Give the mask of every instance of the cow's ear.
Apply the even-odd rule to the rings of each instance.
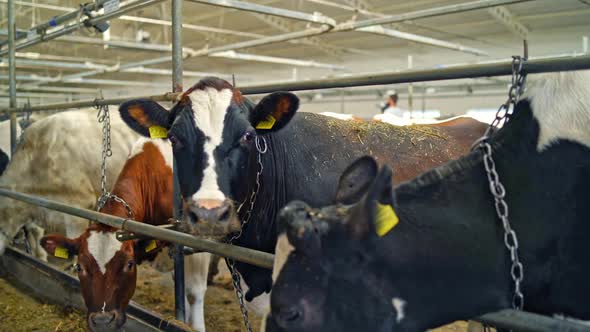
[[[358,159],[349,166],[347,168],[343,173],[340,178],[335,197],[335,202],[347,205],[353,204],[359,201],[365,194],[377,175],[378,171],[378,166],[376,161],[370,156],[365,156]]]
[[[170,113],[158,103],[148,99],[133,99],[125,102],[119,106],[120,116],[127,125],[135,131],[143,136],[155,138],[165,138],[164,133],[168,129]]]
[[[60,234],[52,234],[45,236],[40,240],[40,244],[48,254],[59,258],[68,259],[78,254],[80,246],[81,241],[79,237],[74,239],[68,238]]]
[[[285,126],[292,118],[298,109],[299,107],[299,98],[291,92],[276,92],[263,97],[250,113],[250,121],[253,127],[260,133],[265,133],[279,130]]]
[[[382,237],[389,233],[398,223],[399,219],[396,212],[393,185],[393,173],[390,167],[384,166],[374,180],[363,200],[354,207],[352,209],[348,223],[348,230],[356,237],[376,236]]]
[[[144,261],[153,261],[159,253],[166,245],[163,241],[151,239],[141,239],[139,240],[134,240],[134,258],[137,264],[141,264]]]

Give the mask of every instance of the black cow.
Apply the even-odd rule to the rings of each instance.
[[[168,129],[168,136],[173,145],[186,214],[192,221],[207,220],[215,222],[232,219],[236,205],[245,204],[239,211],[239,220],[245,220],[250,205],[248,200],[256,187],[257,157],[261,158],[263,168],[251,220],[244,226],[242,235],[235,243],[239,245],[268,252],[274,252],[277,233],[274,224],[279,209],[292,200],[304,200],[315,206],[330,204],[340,173],[356,158],[369,153],[374,155],[381,164],[391,164],[396,160],[397,180],[408,179],[430,168],[443,163],[468,151],[471,142],[483,133],[485,126],[473,120],[459,121],[450,127],[397,127],[382,123],[344,121],[309,113],[296,113],[300,100],[289,92],[273,93],[265,97],[256,105],[245,98],[227,82],[215,77],[202,80],[186,92],[170,112],[154,102],[146,100],[132,100],[120,105],[121,116],[134,129],[147,137],[150,127],[159,126]],[[246,299],[250,303],[254,297],[271,291],[271,271],[238,262],[235,266],[245,281]]]
[[[299,202],[290,203],[282,212],[280,224],[287,231],[279,236],[277,247],[288,252],[276,253],[275,268],[279,269],[271,297],[271,315],[267,320],[266,331],[421,331],[452,322],[511,307],[514,287],[510,274],[511,260],[504,243],[504,230],[497,216],[482,158],[482,150],[477,150],[462,158],[428,172],[392,190],[392,170],[385,166],[380,170],[371,159],[360,159],[342,175],[340,190],[346,190],[337,203],[358,200],[354,206],[338,205],[317,210]],[[490,139],[498,174],[505,187],[510,220],[518,238],[520,258],[524,267],[524,310],[549,315],[557,314],[590,321],[590,243],[587,239],[590,227],[590,71],[547,75],[531,86],[526,98],[519,102],[510,121]]]

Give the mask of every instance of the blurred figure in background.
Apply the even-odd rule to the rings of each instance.
[[[373,117],[373,120],[377,121],[381,121],[396,125],[407,125],[411,124],[411,122],[407,113],[407,112],[398,107],[398,103],[399,97],[395,90],[389,90],[386,94],[388,97],[387,101],[381,105],[381,113],[383,114],[378,114]]]
[[[397,106],[399,97],[396,91],[394,90],[391,90],[387,91],[387,93],[388,97],[387,101],[384,105],[381,110],[383,114],[390,114],[402,118],[404,117],[404,111]]]

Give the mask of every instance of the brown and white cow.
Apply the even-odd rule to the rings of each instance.
[[[125,322],[125,311],[136,288],[137,264],[147,260],[153,260],[164,244],[154,240],[132,240],[121,242],[117,240],[114,228],[99,224],[92,224],[78,238],[70,238],[57,234],[48,235],[41,240],[41,244],[50,255],[64,258],[78,254],[78,262],[76,266],[84,300],[88,310],[87,322],[91,331],[112,331],[119,330]],[[171,145],[167,140],[142,138],[136,143],[113,188],[112,193],[124,199],[131,208],[133,219],[155,225],[165,224],[172,215],[173,204],[172,199],[172,156]],[[188,317],[192,327],[200,331],[205,331],[203,308],[210,254],[200,253],[185,257],[185,277]],[[109,199],[100,212],[126,218],[128,214],[123,204]]]
[[[83,109],[58,113],[38,119],[25,130],[15,152],[0,179],[0,186],[21,192],[44,197],[83,208],[94,209],[96,205],[96,199],[101,192],[100,175],[102,126],[96,120],[96,110]],[[88,226],[88,221],[80,218],[4,197],[0,197],[0,256],[5,246],[10,244],[23,226],[27,229],[33,255],[45,261],[48,254],[39,246],[39,241],[45,232],[65,234],[70,237],[79,236]],[[107,185],[111,187],[120,172],[138,136],[127,127],[119,117],[112,116],[111,121],[111,148],[113,153],[107,164]],[[5,152],[10,152],[3,135],[0,135],[0,145]],[[6,133],[7,128],[0,122],[0,132]]]

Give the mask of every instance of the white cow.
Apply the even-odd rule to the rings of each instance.
[[[101,142],[102,137],[101,126],[97,121],[96,110],[79,110],[55,114],[36,121],[26,129],[21,142],[0,181],[0,186],[22,192],[38,195],[84,208],[94,209],[100,189]],[[4,252],[5,245],[11,242],[21,228],[27,226],[34,255],[42,259],[46,259],[46,253],[38,244],[45,230],[65,234],[71,238],[80,234],[88,224],[86,220],[0,196],[0,255]],[[109,182],[107,188],[111,186],[125,162],[133,144],[139,138],[121,120],[117,114],[111,117],[111,135],[112,157],[108,159],[107,178]]]

